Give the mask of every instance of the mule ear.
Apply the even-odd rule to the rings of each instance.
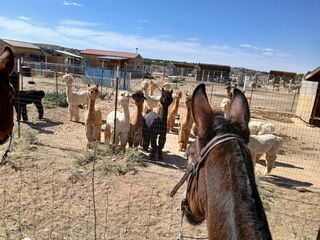
[[[9,75],[12,71],[14,67],[14,54],[11,48],[10,48],[6,46],[0,55],[0,63],[4,64],[9,73]]]
[[[230,118],[231,122],[237,125],[241,128],[242,131],[247,131],[248,129],[248,125],[250,118],[250,111],[247,99],[243,93],[239,89],[235,88],[234,90],[230,107]]]
[[[200,133],[204,131],[208,126],[210,126],[213,120],[213,114],[212,109],[208,101],[208,99],[205,90],[205,84],[201,84],[196,87],[196,88],[193,93],[192,98],[192,102],[191,106],[192,110],[192,115],[195,122],[197,128]]]

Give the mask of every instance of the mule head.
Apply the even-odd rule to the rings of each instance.
[[[0,55],[0,65],[2,65],[2,67],[6,69],[8,76],[11,73],[14,67],[14,54],[12,50],[9,47],[5,47],[1,54]]]
[[[220,134],[232,133],[237,135],[241,138],[247,143],[249,140],[249,131],[248,124],[250,117],[250,112],[247,100],[243,93],[238,89],[235,88],[233,91],[233,96],[231,100],[230,109],[230,113],[229,118],[225,119],[221,110],[212,110],[207,97],[204,84],[199,84],[193,93],[191,107],[192,111],[192,115],[196,126],[199,143],[199,147],[202,148],[214,137]]]

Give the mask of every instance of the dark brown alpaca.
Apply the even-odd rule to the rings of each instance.
[[[188,146],[187,152],[189,159],[187,174],[189,177],[186,198],[182,203],[182,210],[188,221],[192,224],[198,224],[205,220],[207,221],[208,238],[212,240],[239,239],[249,240],[258,239],[272,239],[263,206],[256,186],[253,166],[250,153],[245,143],[248,143],[249,135],[248,123],[250,118],[250,113],[247,101],[241,90],[234,89],[230,110],[230,118],[224,118],[221,111],[213,111],[208,102],[204,84],[200,84],[194,91],[192,101],[192,112],[197,129],[197,141]],[[174,195],[174,190],[170,196]],[[194,167],[191,166],[193,162]]]
[[[13,110],[12,99],[15,93],[13,88],[9,81],[9,75],[12,71],[14,66],[14,54],[9,47],[5,47],[0,56],[0,145],[6,142],[12,132],[13,126],[14,125],[13,118]]]
[[[143,125],[144,119],[142,114],[143,110],[143,106],[145,98],[143,92],[140,90],[138,90],[131,96],[133,100],[134,100],[137,107],[137,111],[135,116],[136,117],[130,118],[134,120],[130,123],[130,129],[128,143],[129,141],[129,147],[138,147],[142,139],[143,129]]]

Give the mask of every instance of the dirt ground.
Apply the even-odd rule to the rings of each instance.
[[[82,115],[81,123],[69,122],[67,108],[45,106],[45,120],[38,121],[34,106],[28,107],[30,123],[21,123],[21,128],[34,130],[39,141],[31,151],[26,151],[21,159],[10,159],[22,169],[17,172],[8,165],[0,166],[0,239],[22,239],[28,237],[32,239],[94,239],[97,232],[97,239],[177,239],[180,227],[180,204],[184,189],[180,190],[172,200],[168,194],[183,174],[186,163],[183,153],[178,151],[177,132],[168,134],[165,149],[164,164],[148,163],[146,167],[121,175],[105,175],[95,170],[95,178],[92,177],[92,163],[85,167],[80,167],[75,164],[74,154],[84,150],[86,142]],[[284,146],[270,175],[260,180],[259,184],[273,238],[278,239],[315,239],[320,225],[320,193],[319,143],[320,129],[307,125],[292,115],[266,110],[270,102],[266,99],[260,102],[265,106],[253,105],[252,110],[252,118],[270,122],[276,125],[276,134],[284,138]],[[205,223],[194,228],[184,221],[183,230],[184,236],[206,237]],[[98,100],[97,107],[103,111],[103,120],[113,107],[113,97],[110,101]],[[224,94],[224,86],[215,86],[212,98],[213,105],[217,105]],[[256,170],[258,174],[264,170],[264,157],[258,162]],[[188,88],[180,87],[184,92],[191,92],[196,83],[191,83]],[[184,97],[179,111],[184,111]],[[252,100],[263,97],[255,93]],[[94,179],[94,199],[93,201],[92,180]],[[135,109],[131,106],[131,113]]]

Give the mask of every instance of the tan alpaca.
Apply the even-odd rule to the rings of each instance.
[[[141,90],[137,90],[133,95],[132,93],[132,98],[135,102],[137,109],[136,115],[132,118],[129,119],[133,119],[132,120],[130,124],[130,129],[128,142],[130,147],[135,146],[133,147],[138,147],[140,143],[142,140],[143,126],[144,120],[142,112],[143,112],[143,106],[145,98],[143,93]]]
[[[182,97],[182,91],[180,91],[176,93],[174,97],[173,103],[169,106],[168,113],[167,128],[168,132],[173,132],[174,125],[176,116],[178,112],[179,104],[180,100]]]
[[[179,130],[178,137],[179,147],[179,151],[185,151],[188,143],[191,130],[194,122],[191,111],[191,106],[192,96],[189,96],[187,93],[186,96],[186,104],[187,110],[185,114],[181,115],[179,122]]]
[[[102,114],[100,110],[95,110],[95,102],[100,93],[98,89],[98,85],[90,86],[90,84],[88,84],[88,88],[89,106],[88,110],[86,112],[85,122],[85,126],[87,141],[87,147],[90,148],[92,142],[100,142],[101,138],[102,115]]]
[[[151,80],[149,83],[150,87],[149,85],[150,89],[150,95],[153,96],[154,96],[154,92],[158,87],[157,83],[155,83]]]

